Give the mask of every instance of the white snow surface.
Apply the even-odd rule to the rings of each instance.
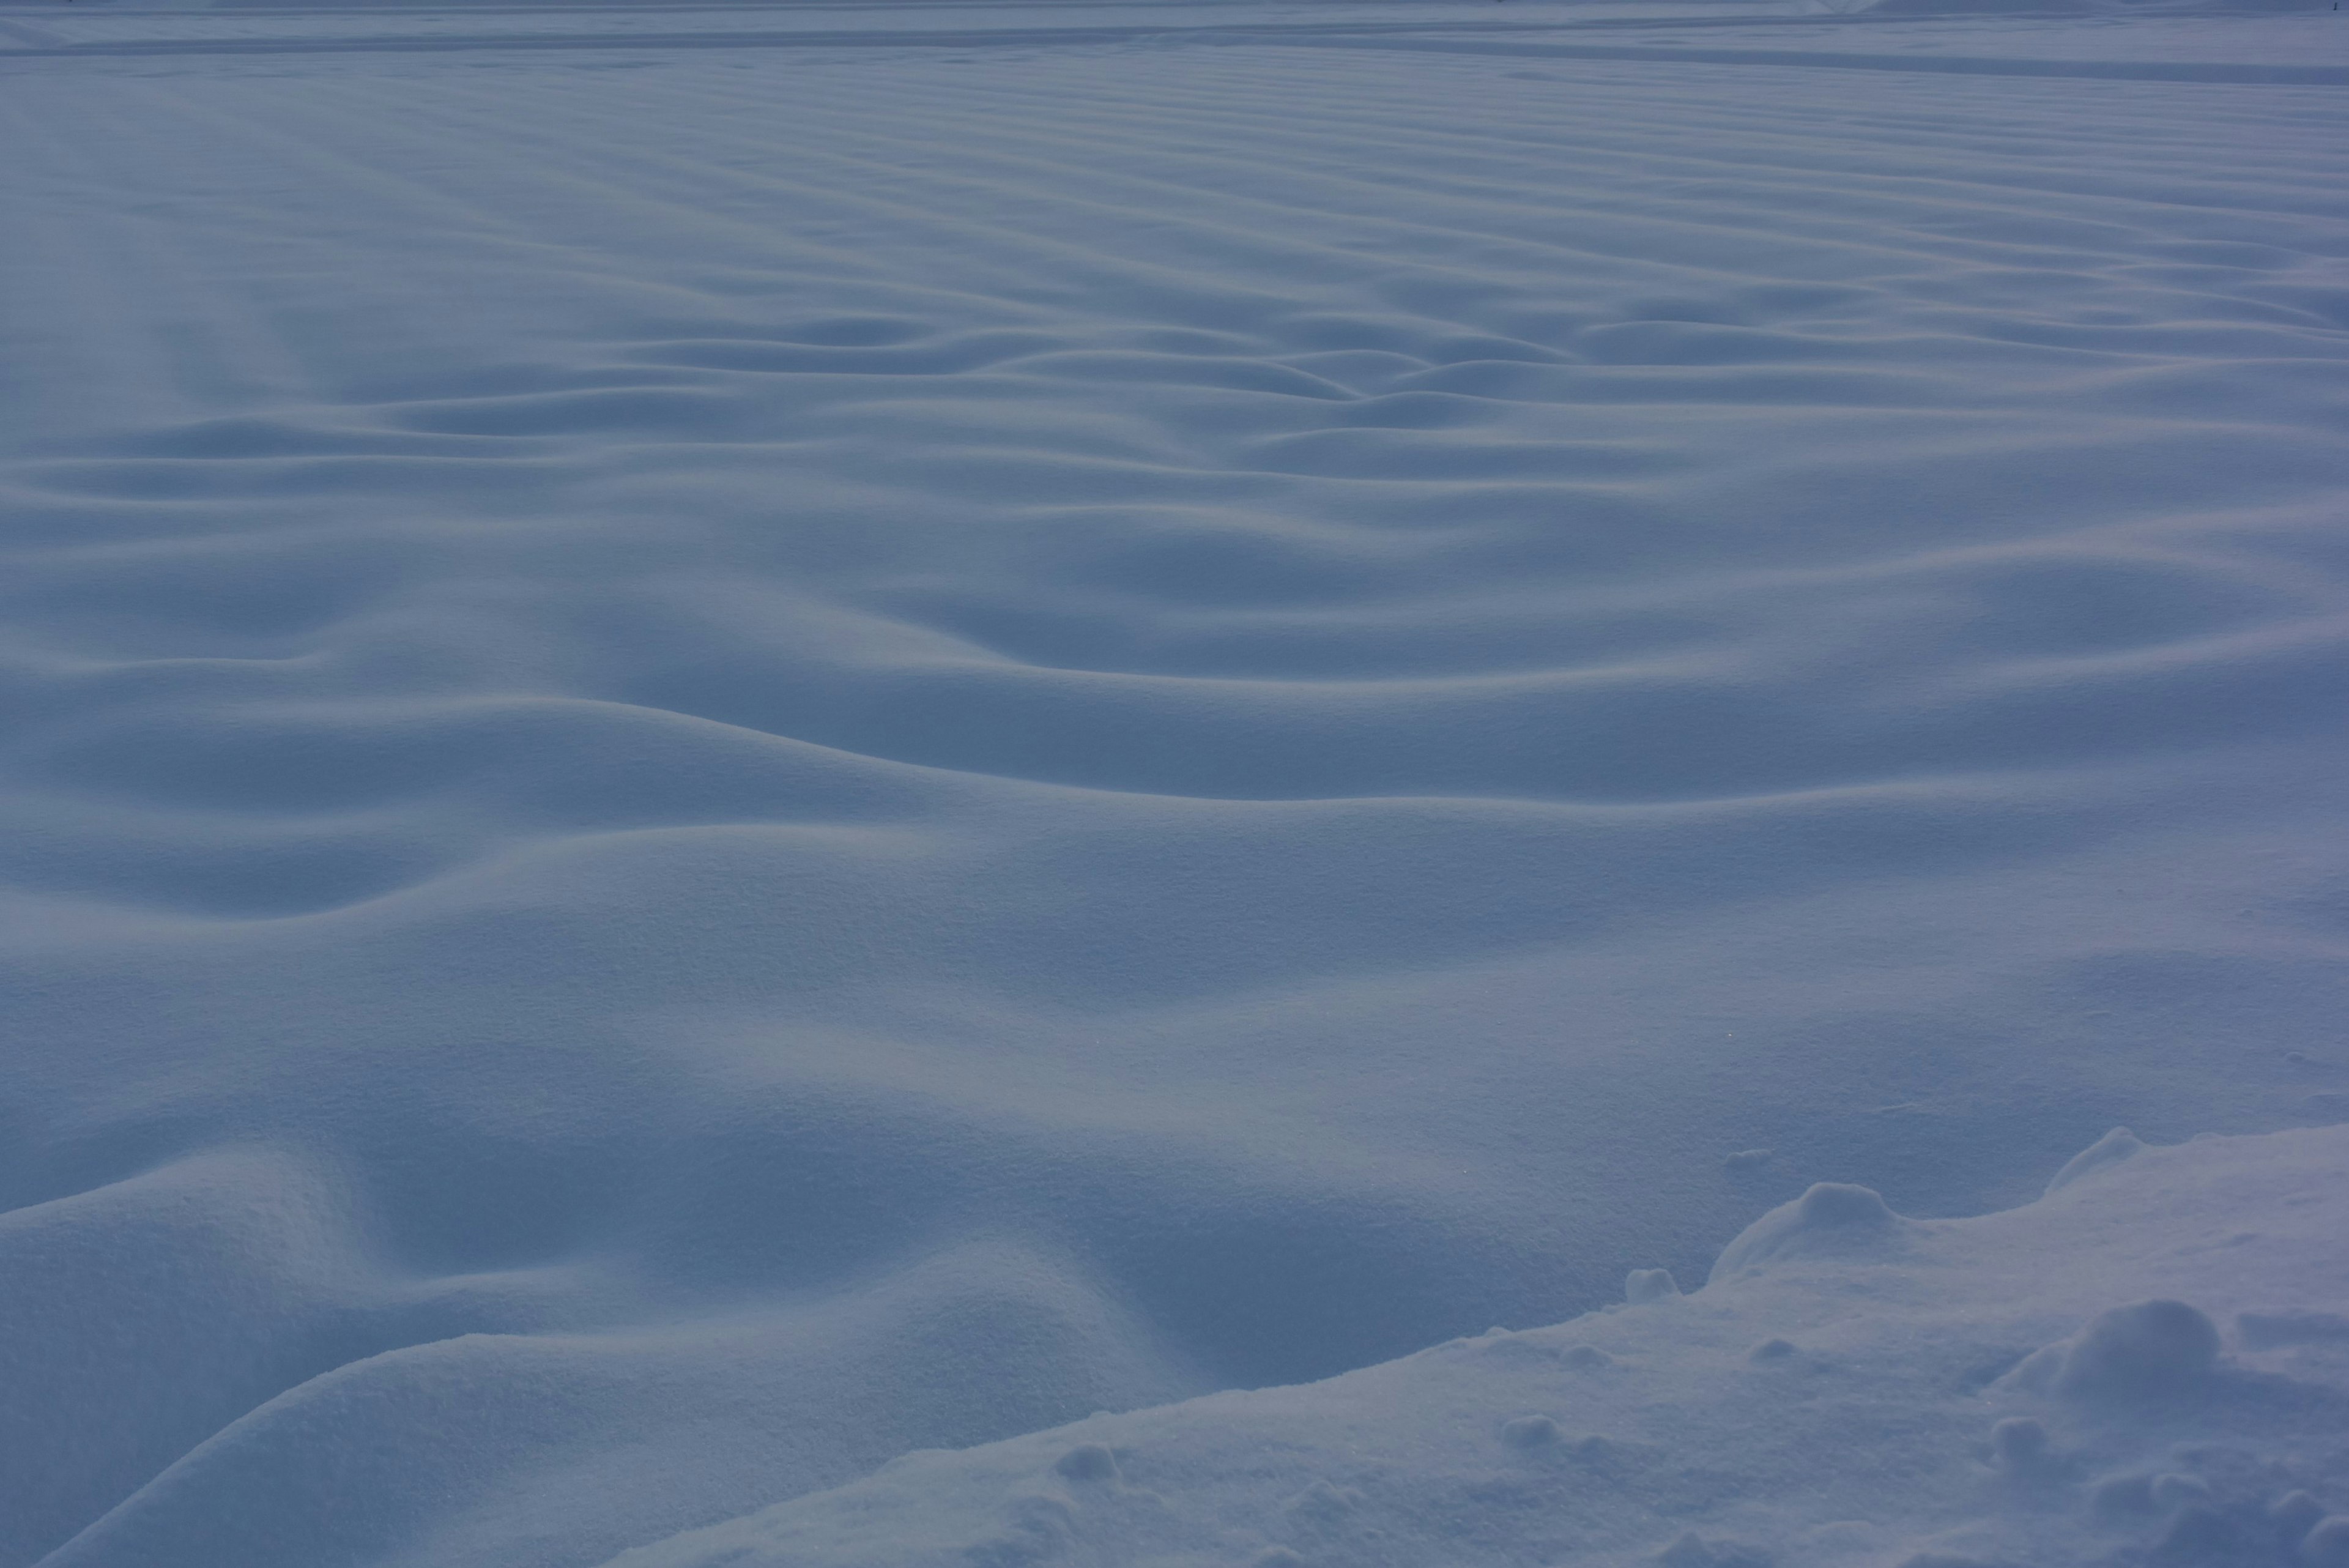
[[[2349,738],[2349,22],[2318,9],[1631,4],[196,7],[7,6],[0,26],[0,1568],[595,1568],[605,1562],[1373,1563],[2339,1566],[2349,1562],[2344,1376]]]
[[[1514,1564],[1571,1562],[1719,1568],[1777,1562],[1817,1565],[2146,1563],[2192,1568],[2336,1563],[2349,1540],[2349,1315],[2334,1311],[2349,1295],[2349,1128],[2193,1142],[2151,1152],[2024,1208],[1973,1220],[1905,1222],[1863,1189],[1822,1185],[1755,1225],[1775,1244],[1690,1297],[1672,1293],[1546,1329],[1490,1333],[1307,1387],[1216,1396],[957,1453],[909,1454],[868,1480],[616,1558],[610,1568],[935,1568],[972,1563]]]

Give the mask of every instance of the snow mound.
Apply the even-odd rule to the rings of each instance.
[[[2116,1127],[2066,1163],[2048,1183],[2045,1191],[2051,1194],[2098,1171],[2105,1169],[2140,1152],[2146,1146],[2127,1128]]]
[[[1625,1300],[1633,1305],[1659,1302],[1678,1297],[1682,1293],[1671,1271],[1661,1269],[1632,1270],[1626,1277]]]
[[[1555,1561],[1682,1568],[1928,1568],[2062,1562],[2333,1568],[2349,1540],[2349,1356],[2242,1353],[2224,1366],[2213,1319],[2165,1290],[2223,1309],[2261,1295],[2339,1302],[2349,1283],[2349,1128],[2149,1147],[2063,1200],[1909,1230],[1903,1249],[1808,1251],[1802,1271],[1730,1269],[1670,1314],[1613,1308],[1551,1328],[1462,1341],[1309,1386],[1221,1395],[957,1453],[913,1456],[869,1480],[620,1555],[610,1568],[966,1568],[973,1563],[1515,1563]],[[2038,1382],[1990,1375],[2049,1322],[2085,1318]],[[1113,1454],[1126,1489],[1104,1493],[1069,1481],[1067,1454]],[[1878,1213],[1853,1189],[1787,1208],[1847,1221]],[[2218,1255],[2199,1240],[2245,1211],[2265,1216],[2262,1231]],[[1805,1347],[1756,1362],[1741,1351],[1770,1328],[1795,1334]],[[1610,1356],[1599,1378],[1573,1352],[1600,1342]],[[2208,1396],[2189,1407],[2154,1398],[2191,1386]],[[2147,1299],[2099,1311],[2085,1303],[2133,1293]]]
[[[2099,1314],[2075,1336],[2031,1356],[2012,1376],[2016,1385],[2082,1398],[2132,1399],[2186,1394],[2202,1386],[2218,1365],[2220,1345],[2218,1329],[2207,1315],[2189,1304],[2176,1300],[2152,1300],[2111,1309]]]
[[[1800,1198],[1766,1213],[1728,1244],[1715,1262],[1709,1278],[1715,1281],[1784,1260],[1882,1251],[1899,1247],[1921,1228],[1892,1212],[1878,1193],[1860,1185],[1817,1182]]]

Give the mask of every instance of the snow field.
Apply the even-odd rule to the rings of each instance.
[[[1378,1511],[1386,1550],[1640,1558],[1898,1561],[1920,1551],[2031,1563],[2012,1473],[2051,1455],[2050,1542],[2150,1552],[2193,1480],[2230,1530],[2290,1492],[2092,1413],[2122,1329],[1987,1393],[1959,1376],[2068,1338],[2106,1309],[2181,1299],[2221,1335],[2200,1386],[2288,1364],[2324,1406],[2328,1249],[2271,1293],[2220,1244],[2337,1159],[2328,1133],[2154,1150],[2002,1216],[2115,1122],[2161,1144],[2343,1120],[2343,389],[2349,305],[2339,88],[2250,68],[2336,69],[2302,17],[2174,19],[2141,56],[2106,24],[1920,22],[1950,70],[1581,57],[1440,26],[1236,41],[1171,8],[1163,36],[988,39],[972,5],[882,23],[926,40],[746,47],[682,13],[660,39],[520,47],[522,19],[19,13],[0,66],[0,910],[10,1025],[0,1199],[0,1568],[580,1568],[795,1497],[790,1551],[895,1563],[996,1540],[1007,1490],[1053,1473],[1004,1552],[1368,1553],[1265,1510]],[[1257,1404],[1226,1393],[1349,1374],[1499,1324],[1527,1329],[1705,1271],[1726,1244],[1764,1269],[1576,1327],[1623,1366],[1690,1338],[1670,1399],[1586,1407],[1574,1364],[1478,1342]],[[1744,1357],[1772,1338],[1799,1377],[1824,1341],[1872,1370],[1744,1482],[1670,1479],[1786,1409]],[[1316,1458],[1423,1404],[1480,1444],[1405,1507]],[[2223,1147],[2242,1173],[2089,1236],[2076,1280],[2036,1241]],[[1651,1445],[1571,1511],[1444,1491],[1587,1462],[1587,1436]],[[2333,1511],[2317,1432],[2255,1399],[2220,1423]],[[865,1478],[891,1459],[1163,1405],[1118,1425]],[[1220,1410],[1304,1454],[1250,1480]],[[2068,50],[2139,77],[2033,75]],[[1886,52],[1888,23],[1803,48]],[[1860,1284],[1899,1309],[1845,1321]]]

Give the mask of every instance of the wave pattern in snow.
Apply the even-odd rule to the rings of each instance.
[[[0,886],[15,1041],[0,1168],[2,1565],[573,1564],[864,1472],[908,1448],[962,1445],[1213,1388],[1316,1378],[1495,1324],[1555,1322],[1653,1264],[1694,1281],[1725,1239],[1815,1179],[1868,1182],[1909,1215],[2013,1200],[2115,1120],[2156,1138],[2341,1118],[2349,1070],[2337,1044],[2349,865],[2337,842],[2349,284],[2334,88],[2046,78],[1133,38],[1122,44],[96,56],[5,58],[7,289]]]

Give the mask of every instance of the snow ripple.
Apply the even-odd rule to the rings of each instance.
[[[572,1564],[865,1472],[887,1458],[1226,1386],[1318,1378],[1497,1322],[1546,1323],[1612,1296],[1634,1263],[1691,1278],[1759,1210],[1830,1178],[1934,1215],[2011,1199],[2114,1121],[2162,1136],[2339,1118],[2333,1040],[2349,873],[2337,844],[2349,294],[2335,94],[2320,85],[1877,73],[1603,57],[1390,36],[1373,41],[1031,39],[966,62],[933,47],[742,52],[648,36],[576,52],[7,53],[7,529],[0,588],[0,909],[20,1040],[0,1168],[5,1376],[43,1420],[2,1442],[0,1564]]]

